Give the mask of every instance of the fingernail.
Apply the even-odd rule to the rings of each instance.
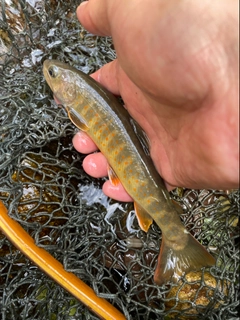
[[[73,138],[74,139],[76,139],[78,143],[84,144],[85,145],[87,144],[87,140],[88,138],[85,133],[81,132],[83,131],[78,131]]]

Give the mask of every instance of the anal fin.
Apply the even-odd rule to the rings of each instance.
[[[179,203],[173,199],[171,199],[172,203],[173,203],[174,207],[175,208],[179,215],[183,214],[183,210]]]
[[[153,220],[149,214],[140,206],[135,202],[134,201],[134,206],[136,214],[140,228],[144,231],[147,232],[149,228],[153,221]]]

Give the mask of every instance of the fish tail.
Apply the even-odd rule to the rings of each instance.
[[[177,282],[180,278],[180,277],[189,272],[201,269],[203,267],[209,267],[215,264],[215,260],[211,254],[193,237],[188,233],[186,244],[182,249],[178,250],[174,249],[174,244],[170,243],[171,242],[165,240],[163,235],[162,243],[158,260],[157,267],[155,271],[154,278],[155,283],[159,285],[163,285],[169,281]]]

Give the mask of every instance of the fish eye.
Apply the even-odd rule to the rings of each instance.
[[[54,66],[50,66],[52,67],[49,67],[48,72],[50,76],[50,77],[55,78],[57,77],[58,71],[58,67]]]

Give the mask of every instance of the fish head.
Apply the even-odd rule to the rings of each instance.
[[[45,60],[43,66],[43,73],[46,80],[48,84],[53,92],[54,96],[58,102],[64,106],[69,106],[74,103],[77,98],[77,94],[76,77],[75,73],[70,69],[69,69],[67,65],[59,61],[55,60]]]

